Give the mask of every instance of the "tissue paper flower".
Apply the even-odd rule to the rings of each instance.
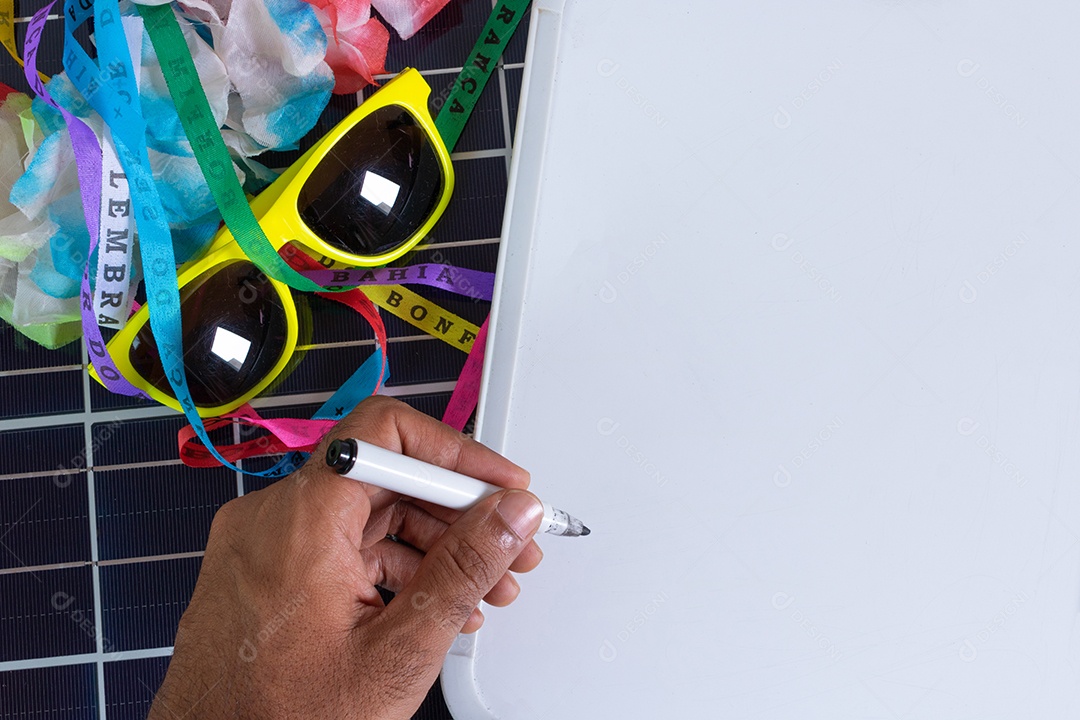
[[[180,26],[214,116],[234,160],[234,170],[247,192],[257,192],[276,175],[253,158],[268,150],[291,150],[315,125],[332,93],[356,93],[383,72],[390,32],[371,12],[372,0],[188,0],[179,6]],[[79,314],[78,295],[89,243],[69,134],[62,115],[43,101],[0,88],[0,214],[0,317],[40,343],[53,347],[78,337]],[[179,120],[152,44],[138,22],[124,26],[127,32],[142,32],[141,44],[133,36],[141,106],[146,123],[149,158],[172,234],[177,260],[182,261],[201,251],[216,230],[221,219]],[[447,0],[375,0],[374,7],[403,38],[410,37],[446,4]],[[62,72],[47,84],[53,98],[102,137],[103,123]],[[122,15],[138,17],[131,0],[121,0]]]
[[[356,93],[366,85],[375,83],[374,75],[386,72],[384,65],[389,41],[389,33],[379,20],[370,16],[371,4],[369,0],[308,0],[316,10],[328,39],[327,61],[334,72],[336,81],[334,94]]]
[[[179,22],[213,113],[232,153],[237,176],[249,191],[258,191],[276,176],[251,157],[267,151],[291,149],[314,125],[328,101],[334,78],[325,60],[326,39],[313,8],[300,0],[196,2],[191,5],[196,22]],[[0,317],[49,347],[78,336],[58,326],[79,322],[78,288],[87,259],[89,236],[82,210],[75,164],[67,127],[60,113],[42,101],[11,92],[0,107],[0,166],[8,170],[0,182]],[[149,158],[172,233],[177,260],[183,261],[202,249],[219,226],[220,217],[179,120],[150,39],[143,33],[137,57],[141,105],[146,121]],[[53,99],[85,122],[101,137],[104,125],[62,72],[47,84]],[[122,14],[137,16],[134,6],[124,0]]]
[[[375,83],[375,75],[384,73],[390,32],[379,20],[371,15],[372,6],[397,32],[402,39],[410,38],[447,4],[448,0],[306,0],[316,9],[328,39],[326,60],[334,72],[336,82],[334,90],[336,94],[356,93],[366,85]]]
[[[447,4],[449,0],[371,0],[371,3],[379,14],[394,28],[402,39],[407,39],[411,37],[419,30]]]

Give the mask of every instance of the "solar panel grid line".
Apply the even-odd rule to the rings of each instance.
[[[510,152],[503,150],[478,150],[474,151],[464,151],[450,154],[453,161],[460,161],[478,159],[484,159],[493,157],[510,158]]]
[[[88,561],[57,563],[45,565],[26,566],[7,568],[0,568],[0,575],[20,573],[38,573],[47,571],[77,567],[81,567],[88,564]]]
[[[427,251],[431,251],[439,249],[458,247],[469,247],[482,245],[497,244],[500,242],[499,238],[478,238],[480,239],[453,241],[446,241],[435,244],[431,244],[417,245],[416,252]]]
[[[239,470],[233,472],[235,483],[235,487],[236,497],[240,497],[245,494],[244,473]],[[242,440],[241,433],[241,429],[238,423],[234,423],[232,428],[233,444],[239,444]]]
[[[507,82],[506,77],[506,67],[501,65],[498,69],[499,80],[498,84],[502,114],[504,138],[506,138],[507,150],[505,157],[507,177],[509,176],[512,153],[512,146],[511,139],[513,135],[510,126],[510,119]]]
[[[173,650],[172,646],[114,652],[90,653],[46,657],[15,661],[0,662],[0,673],[14,671],[77,665],[88,665],[94,663],[112,663],[149,658],[169,657]]]
[[[104,650],[102,619],[102,605],[98,548],[97,535],[97,512],[94,458],[95,440],[91,423],[84,417],[83,423],[85,450],[84,458],[86,469],[85,479],[87,490],[87,520],[88,524],[92,590],[94,611],[93,615],[95,652],[101,654]],[[105,720],[104,687],[104,672],[100,661],[95,661],[95,677],[99,702],[97,708],[99,720]],[[84,372],[82,376],[82,384],[84,408],[88,410],[90,406],[89,374]],[[87,349],[83,343],[83,366],[89,366],[89,357]],[[56,606],[56,594],[52,602]]]
[[[434,69],[417,69],[423,77],[436,77],[442,75],[458,75],[462,69],[462,66],[448,67]],[[381,73],[373,76],[377,83],[381,83],[393,79],[397,73]],[[509,69],[520,69],[524,68],[524,62],[502,62],[500,59],[499,66]]]
[[[39,374],[75,371],[80,371],[84,370],[84,365],[69,365],[41,368],[32,368],[16,370],[0,371],[0,377],[11,377],[15,376]]]

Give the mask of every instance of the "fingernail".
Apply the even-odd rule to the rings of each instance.
[[[496,507],[497,511],[519,538],[525,538],[530,536],[538,529],[543,513],[543,506],[534,496],[529,493],[521,491],[510,491],[505,494]]]

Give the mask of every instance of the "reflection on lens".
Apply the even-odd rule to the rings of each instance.
[[[316,167],[300,191],[297,209],[302,219],[314,233],[332,246],[354,255],[373,256],[386,253],[408,241],[432,214],[440,199],[444,185],[443,171],[436,152],[424,130],[408,111],[399,106],[385,106],[363,118],[338,141]]]
[[[213,407],[231,403],[251,390],[272,371],[284,351],[287,338],[287,317],[278,292],[268,279],[249,261],[236,261],[227,265],[218,267],[181,288],[181,317],[185,369],[190,392],[198,407]],[[138,332],[131,346],[130,359],[133,368],[155,387],[171,397],[175,396],[164,371],[150,327],[148,322]]]

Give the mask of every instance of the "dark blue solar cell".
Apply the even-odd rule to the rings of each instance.
[[[77,365],[81,368],[82,356],[80,342],[73,342],[55,350],[45,348],[20,333],[5,323],[0,323],[0,371],[24,370],[42,368],[52,368]]]
[[[451,393],[435,393],[431,394],[404,396],[397,398],[418,410],[440,420],[445,410],[450,398]]]
[[[4,496],[0,506],[0,568],[19,568],[91,560],[87,476],[85,472],[31,477],[0,481],[0,492]]]
[[[456,0],[449,4],[426,25],[411,38],[404,41],[392,30],[385,65],[389,72],[397,72],[406,67],[425,68],[459,67],[464,64],[492,10],[491,0]]]
[[[455,171],[455,184],[453,198],[445,213],[432,230],[425,242],[430,243],[498,238],[500,234],[507,184],[507,170],[506,159],[502,157],[491,157],[456,161],[454,165]]]
[[[4,399],[0,407],[0,419],[29,417],[34,416],[81,412],[84,407],[83,382],[81,370],[0,376],[0,398]]]
[[[457,379],[467,357],[466,353],[440,340],[430,339],[399,344],[390,356],[391,375],[387,385],[393,387],[424,382],[452,381]]]
[[[372,345],[312,349],[307,352],[294,370],[271,390],[267,395],[286,395],[313,392],[330,392],[339,388],[363,363],[375,351]]]
[[[180,464],[95,472],[95,478],[99,558],[103,560],[194,552],[204,550],[212,518],[220,506],[236,495],[236,473],[224,468],[190,468]]]
[[[524,62],[527,48],[529,28],[532,14],[526,11],[526,15],[520,20],[520,24],[508,44],[503,57],[504,62],[511,64]]]
[[[111,647],[118,651],[165,647],[172,645],[179,620],[190,599],[201,564],[201,557],[101,566],[100,573],[103,635]]]
[[[90,395],[91,407],[96,411],[112,410],[125,408],[148,407],[146,408],[161,407],[158,403],[148,400],[111,393],[97,382],[91,382],[90,387]]]
[[[98,705],[96,671],[94,663],[53,667],[47,667],[0,672],[0,713],[6,718],[25,720],[98,720]]]
[[[108,720],[145,720],[156,692],[164,677],[170,658],[166,656],[108,662],[104,664],[105,697]]]
[[[67,425],[28,430],[16,430],[0,432],[0,476],[33,473],[47,474],[82,469],[86,467],[84,433],[82,425]]]
[[[40,570],[0,575],[0,638],[4,639],[0,646],[0,661],[90,653],[95,651],[94,599],[91,568],[86,566],[45,571]]]

